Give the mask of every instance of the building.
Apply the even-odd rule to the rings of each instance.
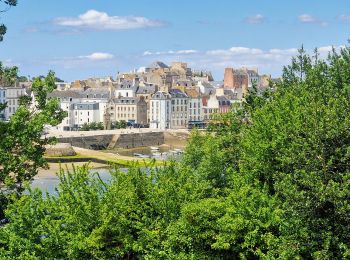
[[[169,93],[171,97],[171,128],[176,129],[187,128],[188,126],[188,113],[189,99],[187,95],[181,91],[177,89],[172,89]]]
[[[75,103],[71,104],[71,117],[73,128],[77,129],[81,128],[84,124],[89,124],[93,122],[103,122],[103,116],[101,119],[100,107],[100,103],[94,102],[78,102],[80,103]]]
[[[190,88],[192,89],[186,89],[185,92],[189,99],[188,100],[188,126],[191,127],[197,127],[201,128],[205,125],[203,125],[202,110],[203,109],[201,96],[198,90],[194,88]]]
[[[5,110],[5,119],[8,120],[17,110],[20,105],[20,97],[23,96],[27,95],[26,90],[26,88],[22,87],[7,87],[6,90],[6,94],[5,92],[6,98],[7,106]]]
[[[118,84],[115,89],[115,97],[134,97],[136,96],[136,92],[139,85],[139,78],[135,78],[134,80],[125,80]]]
[[[56,90],[48,95],[49,98],[57,98],[60,102],[61,109],[67,112],[67,117],[55,128],[61,130],[72,130],[79,129],[84,123],[88,123],[97,122],[95,123],[103,122],[105,113],[111,98],[111,88],[89,88],[87,89],[72,89],[64,91],[60,91]]]
[[[197,81],[197,86],[199,89],[202,95],[210,95],[214,93],[215,93],[215,89],[213,85],[208,82],[204,81],[199,81],[198,83]]]
[[[165,92],[159,91],[152,96],[152,97],[150,101],[150,111],[149,109],[150,117],[149,115],[150,121],[150,128],[159,129],[167,129],[171,128],[171,102],[172,102],[170,94]]]
[[[1,105],[6,103],[6,88],[0,87],[0,107]],[[6,120],[4,119],[6,118],[5,113],[6,109],[2,109],[4,110],[0,110],[0,121]]]
[[[119,121],[123,120],[129,123],[133,124],[137,123],[138,124],[147,124],[147,104],[143,98],[129,97],[119,97],[112,99],[110,105],[111,121]]]

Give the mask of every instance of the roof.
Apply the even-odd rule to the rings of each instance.
[[[169,95],[170,94],[165,92],[159,91],[155,93],[152,97],[152,99],[169,99],[172,97]]]
[[[53,92],[49,93],[48,92],[48,97],[51,98],[62,98],[66,97],[77,98],[82,98],[83,96],[82,91],[80,90],[68,90],[62,91],[54,90]]]
[[[160,69],[169,68],[169,66],[168,66],[164,63],[160,61],[156,61],[154,62],[148,66],[147,67],[147,68],[154,69]]]
[[[186,93],[188,97],[193,98],[198,98],[200,97],[200,93],[195,89],[185,89],[185,93]]]
[[[188,96],[180,90],[176,89],[172,89],[169,91],[169,95],[170,94],[172,98],[188,98]]]
[[[154,85],[148,85],[146,86],[139,86],[137,90],[136,89],[136,94],[153,94],[155,92],[156,88]]]
[[[55,90],[47,95],[50,98],[90,98],[90,99],[95,98],[101,98],[105,99],[110,98],[110,92],[108,88],[89,88],[85,90],[81,89],[73,89],[62,91]]]
[[[216,97],[218,101],[220,106],[230,106],[231,104],[230,100],[228,99],[224,96],[218,96]]]
[[[118,104],[123,104],[127,105],[138,104],[136,103],[140,100],[138,98],[128,97],[119,97],[112,100],[115,102],[113,103]]]

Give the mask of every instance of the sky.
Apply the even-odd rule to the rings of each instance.
[[[339,48],[347,44],[350,37],[350,0],[225,0],[175,0],[171,1],[157,0],[62,0],[58,1],[48,0],[18,0],[18,5],[4,13],[0,13],[0,23],[4,23],[9,28],[3,42],[0,42],[0,60],[7,66],[18,66],[22,75],[31,77],[45,74],[50,70],[54,70],[59,78],[68,81],[93,77],[116,76],[118,72],[126,72],[144,67],[155,61],[162,61],[168,64],[175,61],[187,62],[191,68],[198,70],[208,70],[213,73],[215,80],[223,80],[224,67],[258,67],[260,74],[270,74],[274,77],[280,76],[283,66],[288,64],[301,45],[310,52],[317,46],[324,57],[332,47]]]

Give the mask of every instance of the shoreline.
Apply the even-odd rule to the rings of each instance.
[[[88,163],[92,170],[93,169],[107,168],[110,167],[106,164],[90,162],[75,162],[73,163],[48,163],[49,167],[49,169],[41,169],[39,170],[37,175],[34,176],[34,180],[35,179],[47,178],[56,176],[56,173],[59,172],[60,168],[60,167],[66,170],[67,168],[71,171],[73,168],[72,166],[74,165],[76,167],[82,166]]]

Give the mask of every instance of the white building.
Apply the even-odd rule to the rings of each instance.
[[[7,120],[16,112],[20,104],[20,97],[26,95],[26,89],[23,87],[9,87],[7,88],[6,89],[6,94],[5,92],[6,98],[7,106],[5,111],[6,119]]]
[[[215,89],[213,85],[208,82],[203,81],[199,81],[198,83],[197,81],[197,86],[199,89],[201,93],[201,94],[206,95],[210,95],[214,93],[215,93]]]
[[[94,89],[90,88],[85,90],[79,89],[63,91],[54,91],[48,95],[51,98],[58,98],[60,102],[61,109],[67,112],[67,117],[63,119],[62,123],[57,126],[56,129],[63,130],[68,130],[77,129],[85,123],[97,122],[95,123],[103,122],[103,117],[108,105],[110,98],[110,90],[106,88],[100,89]]]
[[[258,70],[256,69],[249,69],[247,70],[248,78],[248,88],[252,88],[253,84],[254,85],[258,88],[262,87],[261,86],[261,78],[258,73]]]
[[[76,103],[72,104],[73,116],[72,114],[73,120],[73,127],[79,129],[82,125],[86,124],[89,124],[93,122],[103,122],[103,116],[101,119],[100,112],[100,107],[99,109],[100,104],[95,102],[86,102],[82,103]]]
[[[121,83],[116,86],[115,93],[115,97],[134,97],[136,96],[136,92],[139,85],[139,79],[137,78],[134,80],[123,80]]]
[[[6,88],[4,88],[0,87],[0,105],[6,103]],[[5,118],[5,111],[6,109],[2,110],[0,110],[0,121],[5,120],[6,116]]]
[[[171,128],[171,97],[168,93],[164,92],[158,91],[152,97],[150,101],[150,128],[159,129],[167,129]]]

